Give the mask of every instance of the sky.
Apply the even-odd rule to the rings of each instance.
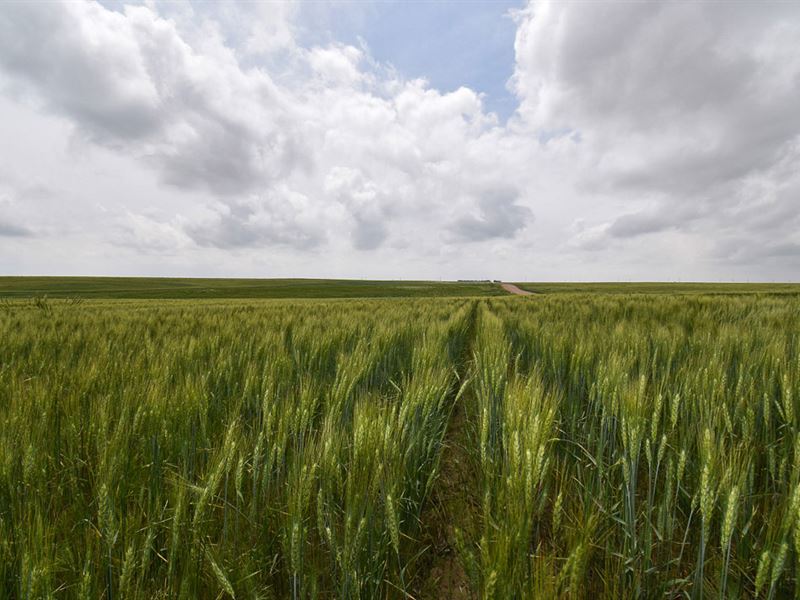
[[[800,2],[693,1],[482,1],[144,2],[8,2],[0,3],[0,274],[427,279],[500,279],[512,281],[799,281],[800,272]]]

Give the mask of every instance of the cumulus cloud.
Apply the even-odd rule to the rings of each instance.
[[[5,237],[28,237],[33,235],[33,232],[27,228],[16,224],[0,220],[0,236]]]
[[[451,270],[492,266],[496,251],[559,266],[554,277],[579,276],[586,255],[621,264],[668,240],[686,242],[687,270],[703,259],[724,267],[770,260],[792,275],[800,226],[800,45],[800,7],[792,3],[575,3],[535,0],[516,13],[515,68],[511,86],[520,106],[506,124],[485,109],[481,91],[462,87],[446,92],[373,61],[366,43],[302,43],[297,22],[301,13],[293,3],[127,6],[115,12],[95,2],[9,3],[0,8],[0,91],[14,101],[69,124],[75,143],[67,144],[70,160],[92,162],[91,152],[74,149],[97,147],[143,166],[175,197],[155,213],[144,197],[112,210],[108,217],[124,245],[166,255],[194,250],[259,254],[265,246],[302,254],[323,248],[332,269],[345,258],[362,265],[372,256],[448,261]],[[51,185],[25,194],[15,183],[16,211],[0,218],[0,236],[22,236],[38,207],[59,202],[61,191]],[[571,272],[560,256],[575,260]]]
[[[176,253],[187,247],[188,238],[179,225],[158,219],[156,216],[127,212],[117,225],[120,233],[115,240],[118,245],[130,247],[142,252],[155,254]]]
[[[95,142],[124,151],[148,161],[158,168],[166,182],[184,187],[205,187],[221,195],[245,192],[269,182],[290,170],[299,153],[293,133],[289,104],[266,72],[257,69],[245,70],[239,66],[234,52],[212,36],[201,50],[188,45],[173,22],[162,18],[145,6],[126,6],[123,13],[108,10],[94,2],[74,3],[11,3],[0,10],[0,64],[15,82],[34,93],[46,109],[71,118],[80,134]]]
[[[484,191],[477,200],[477,209],[475,213],[458,217],[449,228],[458,240],[470,242],[483,241],[498,238],[511,238],[519,231],[524,228],[532,216],[532,211],[528,208],[517,203],[519,196],[517,189],[506,187]]]
[[[708,215],[702,205],[695,204],[691,206],[683,206],[673,207],[659,206],[655,209],[622,215],[614,220],[607,228],[607,234],[617,238],[631,238],[647,234],[661,232],[682,227],[687,227],[694,221]]]
[[[800,111],[795,110],[800,91],[800,53],[796,41],[800,35],[800,7],[791,3],[733,3],[722,5],[707,3],[594,3],[587,6],[554,2],[535,2],[522,14],[516,42],[518,64],[514,80],[521,102],[520,110],[535,127],[576,129],[591,144],[599,169],[590,175],[601,180],[598,185],[664,191],[671,194],[692,194],[766,170],[780,160],[789,145],[797,141],[800,128]]]
[[[789,235],[778,219],[755,215],[765,209],[782,214],[800,209],[800,198],[795,191],[785,200],[764,201],[794,177],[785,167],[798,171],[797,147],[800,142],[800,112],[796,107],[800,92],[800,6],[792,3],[607,3],[577,4],[544,1],[531,3],[520,15],[516,43],[517,64],[513,84],[520,99],[520,113],[531,130],[549,140],[549,131],[579,132],[581,142],[563,150],[575,163],[574,181],[581,192],[611,205],[623,198],[627,207],[615,216],[607,214],[578,237],[593,248],[605,245],[602,238],[634,239],[644,235],[675,231],[693,232],[719,242],[733,234],[739,239],[758,240],[769,222],[777,236]]]
[[[323,227],[324,219],[304,195],[281,186],[266,195],[226,204],[221,203],[210,208],[208,216],[187,224],[184,229],[188,236],[201,246],[211,246],[223,249],[280,244],[302,249],[314,247],[324,240],[326,233]]]
[[[334,167],[327,175],[325,181],[325,190],[329,197],[341,204],[352,217],[353,225],[351,236],[354,247],[360,250],[372,250],[382,245],[388,235],[387,221],[391,217],[393,209],[389,192],[373,181],[366,178],[362,172],[356,169],[344,167]]]
[[[40,183],[21,183],[15,175],[0,167],[0,237],[11,238],[27,238],[35,236],[35,231],[29,224],[28,217],[20,209],[20,204],[50,197],[51,193],[49,189]]]
[[[344,45],[337,45],[329,47],[317,47],[310,50],[307,57],[310,66],[316,76],[320,78],[323,84],[329,84],[349,86],[357,85],[365,78],[365,74],[360,70],[359,65],[364,54],[355,47]]]
[[[424,209],[430,217],[446,218],[451,180],[466,179],[463,156],[496,124],[496,117],[484,112],[479,95],[465,87],[443,94],[419,80],[406,80],[366,58],[363,49],[338,43],[304,49],[286,39],[292,28],[273,26],[280,38],[274,45],[251,29],[240,51],[226,45],[222,33],[205,22],[201,39],[188,34],[177,23],[144,6],[127,6],[120,13],[94,3],[14,4],[0,12],[0,65],[14,85],[33,95],[45,110],[69,118],[82,138],[126,154],[152,166],[164,183],[180,189],[209,192],[216,200],[206,205],[203,217],[182,219],[183,232],[197,244],[222,248],[285,244],[301,249],[316,246],[328,238],[327,228],[349,227],[352,246],[367,251],[381,246],[390,234],[392,219],[407,219]],[[472,229],[480,239],[504,234],[520,208],[501,203],[492,208],[488,196]],[[271,52],[290,53],[291,73],[276,80],[269,68]],[[246,67],[242,55],[262,57],[264,62]],[[171,232],[155,226],[170,246]],[[332,199],[339,209],[323,204]],[[48,31],[44,40],[34,32]],[[342,180],[342,173],[358,174]],[[467,235],[467,220],[460,229]]]

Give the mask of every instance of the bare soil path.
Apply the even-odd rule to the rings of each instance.
[[[509,283],[500,283],[501,287],[506,291],[512,294],[526,296],[533,295],[533,292],[528,291],[524,290],[513,284]]]
[[[472,370],[472,356],[480,307],[475,303],[470,319],[467,342],[456,369],[458,391],[453,399],[453,406],[444,441],[437,482],[433,489],[431,501],[421,520],[426,524],[423,540],[431,549],[430,561],[421,575],[421,579],[411,597],[417,599],[475,600],[477,596],[471,588],[469,578],[463,567],[457,548],[457,530],[463,531],[467,540],[475,539],[477,524],[475,517],[480,509],[479,501],[474,492],[480,487],[476,472],[471,468],[468,448],[470,443],[468,404],[472,402],[470,387],[466,384]]]

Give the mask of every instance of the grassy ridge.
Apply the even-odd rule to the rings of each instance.
[[[0,277],[0,298],[20,298],[46,295],[53,298],[146,299],[186,299],[311,298],[355,298],[488,296],[505,294],[495,285],[490,283],[415,281],[332,280],[314,279],[221,279],[118,277]]]

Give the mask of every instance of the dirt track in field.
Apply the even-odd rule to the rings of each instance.
[[[526,296],[533,295],[533,293],[522,289],[513,284],[507,283],[500,283],[501,287],[506,291],[512,294]]]
[[[480,488],[480,481],[471,461],[468,449],[472,442],[468,428],[470,405],[474,401],[470,387],[463,388],[473,370],[473,348],[477,331],[479,307],[475,301],[470,319],[466,345],[456,367],[457,385],[453,390],[453,408],[447,425],[437,481],[432,491],[431,500],[422,517],[422,523],[427,525],[423,532],[422,542],[430,548],[429,561],[420,574],[420,579],[409,598],[431,598],[453,600],[475,600],[478,596],[471,588],[471,582],[463,564],[458,545],[459,530],[467,540],[477,539],[478,524],[475,517],[480,513],[480,502],[475,492]]]

